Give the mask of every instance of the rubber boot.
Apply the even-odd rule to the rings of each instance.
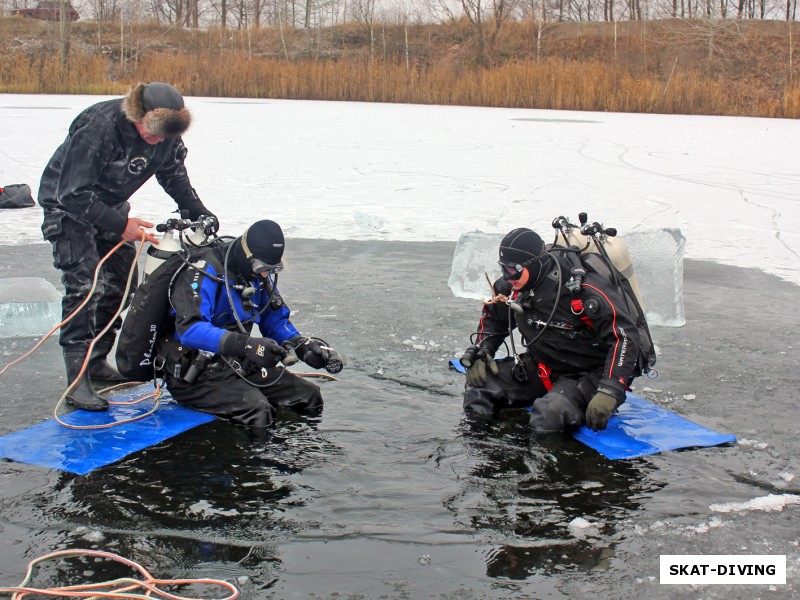
[[[102,382],[110,384],[127,383],[129,380],[120,374],[117,369],[110,364],[106,359],[114,344],[115,338],[111,337],[110,339],[101,339],[96,342],[92,352],[88,368],[89,377],[94,382]]]
[[[86,354],[86,347],[81,347],[77,349],[64,349],[64,356],[68,386],[78,378],[77,383],[66,397],[66,403],[75,408],[90,411],[106,411],[109,406],[108,402],[94,391],[88,373],[85,373],[78,379]]]

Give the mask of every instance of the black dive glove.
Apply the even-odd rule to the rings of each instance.
[[[313,338],[307,338],[299,335],[294,337],[289,341],[298,357],[301,360],[313,368],[318,369],[324,368],[328,362],[332,351],[320,340]]]
[[[484,387],[488,381],[490,372],[493,375],[499,375],[499,370],[492,356],[483,348],[477,348],[473,347],[464,352],[460,361],[462,365],[466,367],[466,382],[469,386],[476,387]]]
[[[205,219],[210,222],[204,223],[204,228],[212,233],[216,233],[219,228],[219,219],[203,204],[194,188],[187,188],[176,200],[182,218],[186,218],[185,215],[192,221],[200,221]]]
[[[270,368],[274,367],[286,356],[287,352],[274,339],[258,337],[259,338],[251,338],[245,347],[246,353],[246,357],[254,364],[260,367]]]
[[[619,404],[616,398],[605,391],[598,390],[588,404],[585,415],[586,419],[586,426],[594,431],[602,430],[606,429],[610,417]]]
[[[287,355],[287,351],[283,348],[273,339],[261,337],[250,337],[244,334],[227,332],[220,341],[220,353],[248,359],[254,365],[264,368],[273,368]]]
[[[217,217],[213,214],[207,211],[205,211],[197,220],[201,222],[203,228],[207,235],[217,233],[219,229],[219,221]]]

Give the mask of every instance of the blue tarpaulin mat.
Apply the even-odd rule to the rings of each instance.
[[[140,420],[101,429],[84,430],[67,428],[52,419],[13,433],[0,437],[0,457],[24,463],[67,471],[80,475],[84,475],[98,468],[115,462],[135,452],[151,446],[201,424],[214,420],[213,416],[182,407],[174,402],[165,391],[160,400],[159,406],[155,413]],[[128,406],[113,405],[105,412],[75,411],[59,417],[66,423],[79,426],[100,425],[121,421],[143,414],[152,408],[152,400],[146,400],[138,404]],[[150,384],[134,388],[109,399],[113,401],[127,401],[144,396],[154,391],[154,387]]]
[[[595,432],[583,426],[572,434],[575,439],[596,450],[609,459],[623,459],[654,454],[659,452],[686,448],[715,446],[736,441],[735,436],[716,432],[693,422],[675,413],[660,407],[629,392],[625,403],[621,405],[617,413],[611,417],[607,428],[603,431]],[[450,360],[450,366],[460,372],[466,371],[457,360]]]
[[[735,435],[719,433],[691,421],[679,415],[636,396],[629,392],[625,403],[620,406],[617,414],[612,416],[606,430],[595,432],[583,426],[573,434],[576,439],[591,447],[610,459],[621,459],[654,454],[659,452],[687,448],[715,446],[736,441]]]

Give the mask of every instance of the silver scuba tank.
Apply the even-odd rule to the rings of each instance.
[[[611,236],[604,234],[597,234],[593,236],[585,235],[576,227],[567,224],[560,227],[560,232],[557,236],[554,245],[564,247],[574,246],[580,248],[582,254],[592,253],[601,254],[600,249],[594,244],[601,244],[615,268],[628,279],[637,301],[644,311],[644,302],[633,266],[632,259],[627,245],[624,240],[617,236]]]
[[[639,287],[638,280],[634,271],[632,260],[628,247],[625,241],[618,237],[603,236],[598,236],[598,241],[602,244],[609,258],[618,271],[627,278],[630,284],[636,298],[643,310],[645,310],[644,301]]]
[[[159,241],[158,245],[152,244],[148,249],[144,268],[143,281],[159,266],[181,249],[180,245],[176,239],[173,230],[167,230],[162,235]]]
[[[158,244],[158,245],[153,244],[148,248],[147,253],[142,281],[146,280],[147,277],[169,258],[182,249],[181,243],[176,238],[174,228],[166,227]],[[188,238],[194,244],[199,245],[206,241],[206,235],[202,228],[198,227],[192,231]]]

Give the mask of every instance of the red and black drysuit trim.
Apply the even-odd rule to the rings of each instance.
[[[563,374],[576,374],[603,369],[599,386],[611,391],[622,402],[627,387],[633,378],[639,352],[639,335],[634,320],[629,314],[623,297],[607,279],[595,272],[588,272],[577,295],[573,296],[566,288],[558,289],[562,285],[558,274],[568,275],[570,266],[562,257],[552,256],[561,263],[561,269],[555,269],[533,290],[524,290],[515,296],[509,282],[502,279],[497,280],[493,287],[496,294],[503,294],[511,298],[523,308],[521,312],[510,311],[506,303],[484,304],[475,342],[493,356],[514,328],[518,328],[524,340],[536,340],[533,344],[525,346],[533,362],[539,366],[539,374],[546,386]]]

